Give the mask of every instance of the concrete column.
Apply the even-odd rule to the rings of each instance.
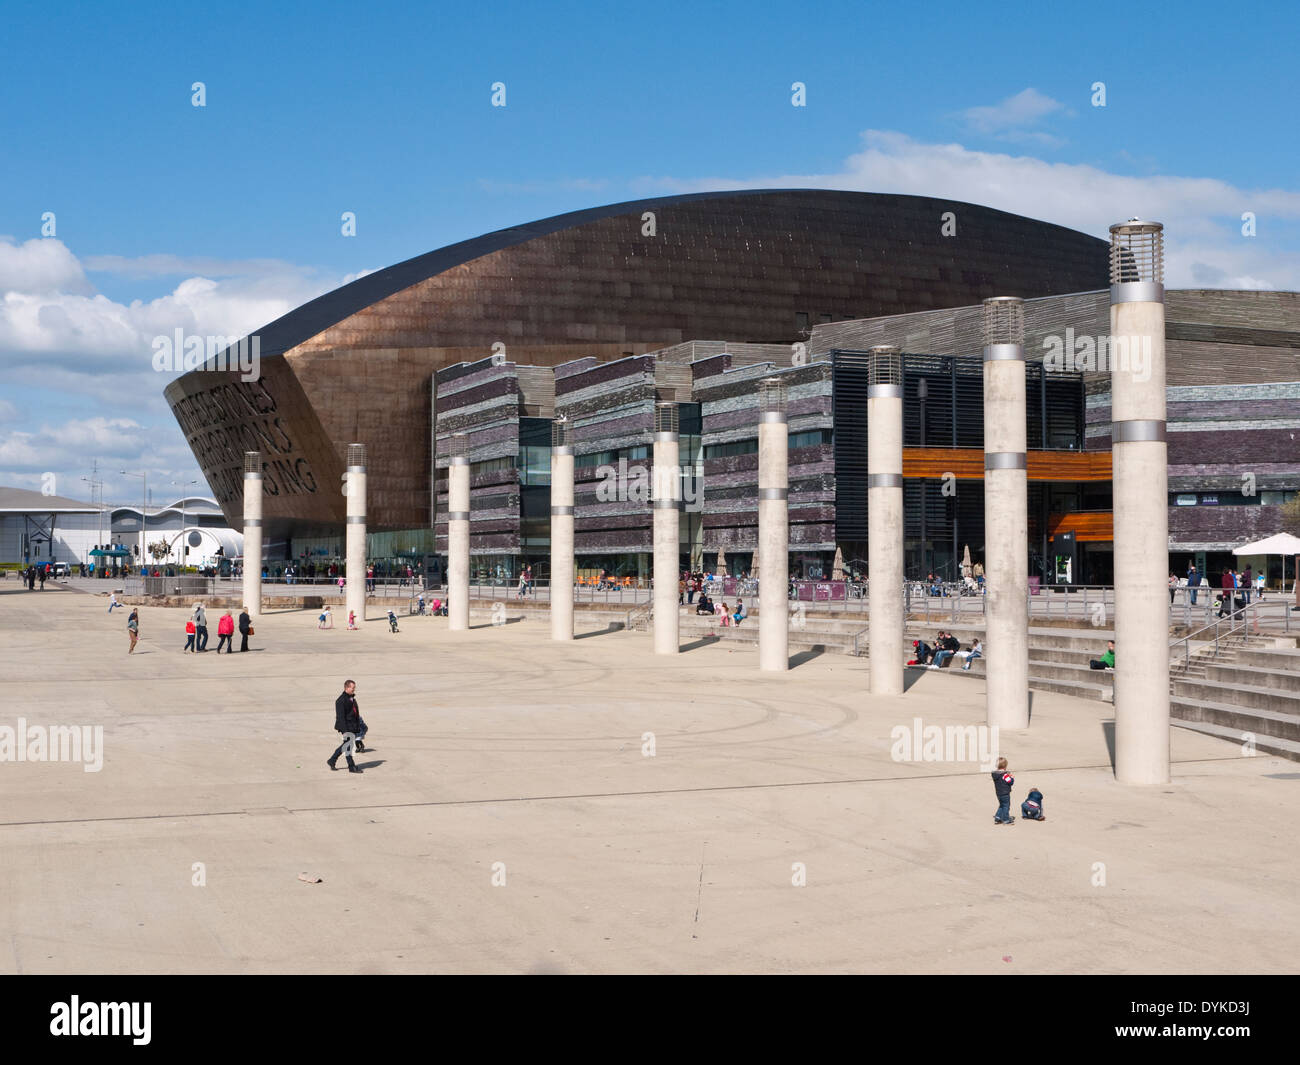
[[[1023,342],[1023,302],[1016,297],[1000,297],[984,300],[984,445],[986,621],[985,641],[987,725],[1007,729],[1026,729],[1029,725],[1028,651],[1028,568],[1026,387]]]
[[[366,603],[366,498],[367,481],[365,444],[353,443],[348,446],[347,464],[345,478],[347,502],[346,535],[345,610],[354,615],[358,629],[365,623]]]
[[[678,602],[681,484],[677,408],[675,403],[657,403],[655,411],[655,431],[653,441],[653,604],[654,646],[655,654],[674,655],[679,653],[680,610]]]
[[[1169,621],[1167,593],[1168,546],[1165,341],[1162,224],[1132,221],[1111,226],[1111,319],[1112,427],[1116,668],[1115,673],[1115,756],[1117,781],[1127,784],[1164,784],[1170,781]]]
[[[788,518],[788,427],[784,388],[777,379],[768,379],[760,384],[758,493],[759,585],[759,664],[762,671],[787,671],[789,667],[788,555],[789,545]]]
[[[243,603],[251,617],[258,617],[261,612],[263,541],[262,519],[263,515],[263,478],[261,456],[259,451],[251,451],[244,454],[243,547]]]
[[[574,585],[574,450],[568,442],[564,423],[557,420],[553,425],[551,472],[550,564],[551,575],[550,600],[551,638],[558,641],[571,641],[573,637]]]
[[[470,497],[468,445],[465,434],[456,434],[452,439],[448,470],[449,490],[448,517],[448,549],[447,572],[449,609],[448,613],[449,629],[453,631],[466,631],[469,626],[469,567],[470,545],[469,541]]]
[[[894,695],[904,692],[904,633],[903,500],[902,453],[903,424],[901,356],[897,348],[884,346],[871,348],[868,399],[868,482],[870,691],[874,695]]]

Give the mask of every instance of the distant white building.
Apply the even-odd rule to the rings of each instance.
[[[95,545],[107,539],[108,517],[97,505],[25,489],[0,487],[0,563],[84,562]]]
[[[131,551],[131,563],[139,563],[138,551],[147,551],[149,544],[163,542],[169,546],[169,554],[157,564],[202,566],[215,563],[219,557],[233,558],[242,554],[242,535],[229,528],[215,499],[190,496],[160,508],[147,510],[142,537],[140,507],[100,505],[18,488],[0,487],[0,563],[38,564],[44,562],[64,562],[74,565],[94,562],[90,553],[98,545],[118,544]],[[154,565],[153,557],[146,554],[146,561]]]

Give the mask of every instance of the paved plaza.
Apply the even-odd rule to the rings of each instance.
[[[976,973],[1295,972],[1300,941],[1294,826],[1300,813],[1300,766],[1175,727],[1171,786],[1121,787],[1112,779],[1109,705],[1034,692],[1031,730],[1001,736],[1016,779],[1013,813],[1032,784],[1044,791],[1047,822],[994,827],[994,787],[975,761],[896,761],[895,727],[979,725],[984,719],[984,683],[933,672],[916,674],[902,697],[869,698],[866,660],[804,652],[787,675],[760,675],[754,646],[702,643],[674,659],[653,656],[650,634],[611,632],[580,614],[573,644],[552,644],[545,619],[494,624],[485,611],[466,633],[448,633],[446,619],[403,617],[394,636],[374,606],[364,631],[316,631],[314,611],[258,617],[250,654],[216,656],[216,610],[207,655],[183,655],[185,611],[141,608],[141,647],[127,656],[126,609],[107,615],[107,598],[71,590],[25,591],[0,592],[0,642],[12,674],[1,724],[103,726],[103,769],[52,761],[0,762],[0,971],[30,973],[363,972],[833,972]],[[364,775],[329,771],[335,699],[352,677],[374,752],[358,756]]]

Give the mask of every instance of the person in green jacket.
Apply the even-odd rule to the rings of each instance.
[[[1090,668],[1094,670],[1110,669],[1113,670],[1115,665],[1115,643],[1113,639],[1108,642],[1107,649],[1100,659],[1090,660]]]

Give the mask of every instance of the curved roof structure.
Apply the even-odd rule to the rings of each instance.
[[[1041,296],[1099,288],[1108,282],[1108,243],[1064,228],[969,204],[923,197],[820,190],[750,190],[660,197],[554,216],[451,245],[368,275],[304,305],[260,330],[261,379],[249,384],[211,364],[171,382],[166,395],[230,524],[239,528],[243,451],[261,450],[268,480],[265,519],[270,537],[332,527],[343,519],[343,499],[335,489],[349,441],[368,444],[372,471],[370,501],[372,528],[407,528],[429,524],[433,370],[502,350],[517,364],[552,365],[591,355],[603,362],[701,338],[791,344],[820,323],[965,305],[991,295]]]

